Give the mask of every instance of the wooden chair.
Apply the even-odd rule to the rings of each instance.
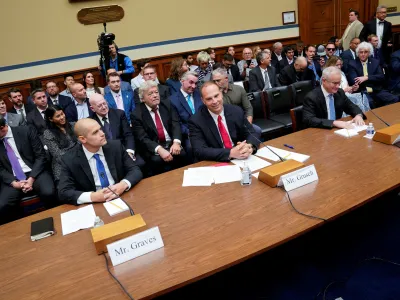
[[[45,208],[43,204],[38,196],[34,194],[25,197],[21,200],[20,205],[20,206],[23,210],[23,215],[26,216],[45,210]]]
[[[303,114],[303,106],[298,106],[290,110],[290,114],[292,122],[292,126],[293,132],[295,132],[304,129],[303,120],[302,122]]]

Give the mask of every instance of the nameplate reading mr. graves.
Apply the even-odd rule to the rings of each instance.
[[[286,191],[290,191],[310,183],[318,180],[318,176],[314,165],[310,165],[310,166],[305,167],[284,175],[281,178],[278,184],[279,186],[284,185]]]
[[[108,252],[110,256],[113,266],[115,266],[160,248],[164,247],[164,245],[158,226],[157,226],[129,237],[107,245]]]

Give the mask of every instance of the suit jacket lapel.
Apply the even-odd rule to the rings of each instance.
[[[185,97],[184,96],[180,90],[179,93],[179,101],[180,101],[182,105],[189,114],[192,115],[192,112],[189,106]],[[195,94],[192,94],[192,98],[194,98],[193,95]],[[194,102],[194,99],[193,100]]]
[[[108,118],[111,132],[114,139],[118,136],[118,132],[117,131],[118,127],[117,125],[119,121],[113,111],[110,110],[108,114]]]
[[[322,111],[323,113],[323,118],[326,119],[328,118],[328,114],[327,109],[326,100],[321,88],[318,88],[318,98],[322,99],[321,103],[320,101]]]
[[[204,107],[204,114],[206,119],[206,123],[209,124],[209,129],[215,138],[217,142],[221,148],[223,147],[223,143],[218,129],[216,125],[214,120],[206,107]]]
[[[274,79],[273,77],[275,76],[272,74],[272,68],[268,67],[267,68],[268,74],[271,87],[273,87]],[[286,59],[285,57],[284,59]]]
[[[262,89],[264,89],[265,84],[264,79],[263,80],[264,75],[261,69],[262,68],[258,66],[256,69],[257,69],[257,76],[258,80],[261,84],[262,85]]]
[[[79,164],[80,164],[83,171],[86,175],[91,183],[94,191],[95,190],[96,190],[94,179],[88,161],[84,152],[82,148],[83,146],[81,145],[78,151],[78,158]]]
[[[10,161],[9,161],[6,150],[4,144],[3,140],[0,140],[0,160],[1,160],[3,165],[9,173],[13,173],[13,172]]]
[[[150,125],[151,129],[155,132],[156,135],[158,135],[158,133],[154,122],[145,104],[144,103],[140,103],[142,112],[143,123]]]
[[[110,172],[115,182],[117,183],[118,179],[117,172],[116,168],[111,151],[107,145],[106,145],[104,146],[103,147],[103,152]]]
[[[235,140],[237,140],[237,137],[235,124],[232,119],[231,117],[230,119],[231,114],[230,114],[229,110],[226,109],[226,107],[224,107],[224,112],[226,123],[227,123],[228,131],[233,143],[235,143]]]
[[[162,105],[160,101],[159,107],[159,111],[164,128],[167,130],[168,134],[172,137],[171,133],[169,129],[169,116],[167,108]]]

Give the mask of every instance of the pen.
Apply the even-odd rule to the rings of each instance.
[[[122,208],[116,204],[112,202],[108,202],[111,204],[118,208],[118,209],[123,210],[123,208]]]
[[[283,145],[286,147],[292,149],[294,149],[294,147],[290,145],[286,144]]]

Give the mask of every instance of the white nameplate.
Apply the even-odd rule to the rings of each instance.
[[[284,185],[286,191],[290,191],[310,183],[318,180],[318,176],[314,165],[311,165],[300,169],[286,174],[281,176],[278,186]]]
[[[157,226],[129,237],[107,245],[108,252],[112,262],[113,266],[118,265],[127,261],[148,253],[160,248],[164,247],[164,245],[158,226]]]

